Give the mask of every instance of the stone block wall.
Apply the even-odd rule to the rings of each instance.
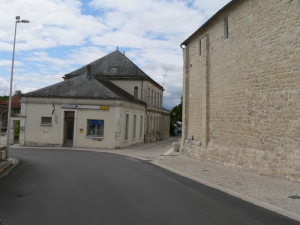
[[[184,153],[196,157],[264,174],[285,177],[292,180],[300,181],[300,18],[300,0],[240,0],[221,12],[195,35],[189,40],[184,52],[184,102],[183,107],[184,117],[182,146]],[[225,33],[225,25],[228,20],[228,39]],[[193,135],[193,141],[186,141],[187,135]]]

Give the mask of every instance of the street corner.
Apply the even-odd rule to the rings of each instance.
[[[4,176],[8,174],[18,163],[18,160],[15,158],[11,158],[4,160],[0,161],[0,179]]]

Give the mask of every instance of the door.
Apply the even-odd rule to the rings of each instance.
[[[74,131],[74,112],[72,111],[65,111],[64,120],[64,146],[69,147],[73,147]]]

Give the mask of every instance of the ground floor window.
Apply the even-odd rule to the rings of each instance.
[[[143,121],[144,123],[143,115],[141,115],[140,128],[140,137],[142,137],[143,133]]]
[[[136,121],[137,115],[134,115],[133,128],[133,138],[136,138]]]
[[[41,124],[51,124],[52,122],[52,117],[41,117]]]
[[[87,136],[96,136],[103,137],[104,133],[104,120],[98,120],[92,119],[88,119],[87,122]]]
[[[129,114],[126,114],[125,127],[125,140],[128,140],[128,136],[129,124]]]

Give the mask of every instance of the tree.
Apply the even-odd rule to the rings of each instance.
[[[182,96],[180,102],[180,103],[172,109],[170,113],[171,113],[171,122],[172,120],[175,124],[178,121],[182,121]]]
[[[181,122],[182,120],[182,96],[180,102],[180,103],[171,110],[170,115],[170,134],[172,135],[176,134],[174,132],[175,126],[174,128],[174,124],[176,124],[178,120],[179,121]]]
[[[5,101],[9,100],[9,96],[5,96],[7,95],[3,96],[0,96],[0,101],[2,101],[7,102]]]

